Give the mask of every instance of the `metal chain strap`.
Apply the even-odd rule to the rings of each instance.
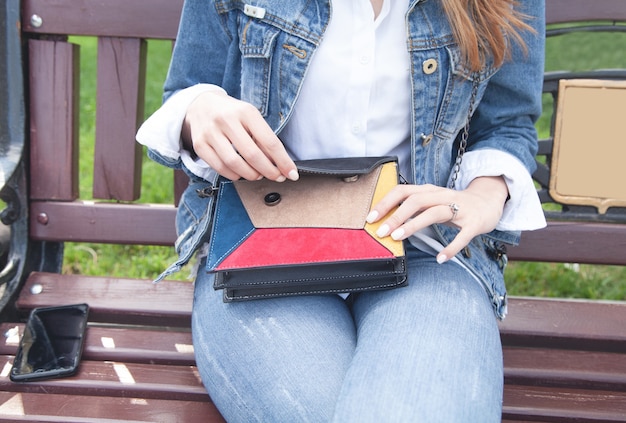
[[[478,91],[479,79],[475,74],[472,83],[472,88],[468,113],[465,125],[462,132],[456,159],[453,169],[453,173],[448,188],[454,189],[458,178],[463,158],[468,144],[470,120],[473,114]]]

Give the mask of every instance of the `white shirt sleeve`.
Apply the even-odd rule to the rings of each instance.
[[[140,144],[144,145],[165,157],[176,160],[180,158],[187,169],[198,176],[207,179],[214,173],[207,163],[201,159],[192,157],[190,153],[182,148],[181,137],[181,131],[188,107],[200,94],[209,91],[224,91],[221,87],[210,84],[198,84],[179,91],[174,94],[142,124],[136,135],[136,139]]]
[[[502,217],[495,229],[505,231],[518,231],[539,229],[546,226],[545,216],[533,181],[531,176],[521,162],[511,155],[502,151],[489,149],[465,152],[456,184],[458,190],[466,189],[473,179],[483,176],[503,176],[509,191],[510,198],[505,205]]]

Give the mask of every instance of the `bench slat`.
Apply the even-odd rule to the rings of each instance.
[[[605,390],[626,391],[626,374],[615,369],[626,369],[626,354],[621,354],[585,351],[503,346],[505,369],[505,380],[507,384],[522,385],[551,386]]]
[[[103,361],[93,361],[83,360],[75,376],[43,380],[36,383],[15,383],[10,380],[6,371],[13,360],[13,356],[3,356],[0,358],[5,365],[5,370],[0,377],[0,391],[7,391],[75,395],[135,397],[149,399],[166,399],[170,400],[206,402],[210,399],[200,380],[197,370],[194,366],[183,366],[157,365]]]
[[[42,17],[44,25],[37,28],[32,26],[29,19],[25,19],[24,31],[37,33],[120,36],[175,39],[183,0],[136,0],[129,2],[122,0],[110,0],[104,3],[97,0],[81,0],[81,14],[73,13],[76,7],[76,2],[72,0],[29,0],[24,2],[24,16],[29,17],[36,14]],[[592,3],[581,0],[552,0],[546,3],[546,18],[548,23],[588,20],[603,20],[626,19],[626,13],[621,0],[596,0]]]
[[[626,224],[601,223],[565,222],[549,222],[547,227],[536,231],[524,232],[519,246],[508,248],[510,260],[527,261],[600,264],[617,265],[626,265]]]
[[[607,391],[565,389],[545,387],[536,387],[505,385],[504,398],[503,421],[530,421],[553,422],[623,422],[626,414],[626,394]]]
[[[626,315],[626,302],[614,302],[574,300],[565,300],[534,298],[512,298],[509,304],[509,315],[500,325],[503,342],[507,345],[513,345],[541,347],[572,348],[590,351],[626,352],[626,327],[624,323]]]
[[[139,198],[141,185],[142,147],[135,140],[135,134],[144,116],[144,95],[147,45],[145,40],[136,38],[98,37],[98,60],[96,134],[93,194],[94,198],[133,201]]]
[[[134,325],[153,325],[161,327],[189,327],[193,293],[193,284],[189,282],[175,281],[164,281],[155,285],[148,280],[81,276],[83,275],[64,275],[40,272],[34,272],[29,277],[16,302],[17,309],[24,313],[29,312],[32,308],[86,302],[90,307],[90,321]],[[40,285],[43,291],[39,294],[32,294],[32,285]]]
[[[183,0],[106,0],[29,0],[23,2],[23,15],[25,16],[23,28],[24,32],[57,34],[133,37],[164,39],[175,39],[182,7]],[[43,24],[39,27],[33,27],[30,21],[30,17],[36,14],[42,18]]]
[[[33,239],[40,240],[131,244],[164,245],[172,246],[176,240],[175,219],[176,209],[170,205],[123,204],[87,202],[83,201],[69,202],[39,202],[33,201],[30,208],[30,234]]]
[[[546,19],[547,23],[575,22],[580,21],[605,20],[611,21],[618,20],[626,20],[626,11],[623,0],[595,0],[591,2],[584,0],[551,0],[546,2]]]
[[[68,423],[89,421],[95,423],[105,423],[117,421],[133,422],[204,423],[224,423],[224,420],[211,402],[160,400],[137,398],[129,398],[98,396],[64,395],[8,392],[0,392],[0,413],[4,422],[16,422],[27,421]]]
[[[176,239],[175,222],[176,209],[169,205],[123,204],[84,202],[35,202],[30,205],[31,237],[38,240],[87,242],[101,242],[129,244],[172,245]],[[524,233],[519,247],[509,247],[509,259],[517,261],[532,261],[621,265],[626,265],[626,226],[622,224],[566,222],[549,222],[548,227],[541,230]],[[48,218],[42,223],[38,218],[43,214]],[[597,240],[591,245],[589,239]]]
[[[78,195],[78,68],[79,49],[77,45],[59,41],[29,40],[30,82],[30,197],[36,199],[75,200]]]
[[[189,330],[145,330],[128,327],[102,327],[89,325],[86,332],[85,346],[82,358],[86,360],[115,361],[122,362],[179,365],[195,365],[191,334]],[[24,323],[0,323],[0,334],[5,334],[4,342],[0,344],[0,355],[15,355],[19,341],[23,333]]]

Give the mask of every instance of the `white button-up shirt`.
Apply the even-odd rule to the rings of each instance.
[[[301,90],[296,107],[286,126],[280,135],[292,156],[298,159],[394,155],[398,156],[403,176],[410,180],[411,94],[409,53],[406,48],[406,36],[404,21],[406,10],[406,1],[385,1],[376,20],[369,0],[345,0],[333,3],[332,18],[324,36],[324,40],[316,51]]]

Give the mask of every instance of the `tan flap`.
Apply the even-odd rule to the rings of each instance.
[[[605,213],[608,208],[614,206],[626,206],[626,189],[624,174],[626,155],[626,81],[578,80],[560,80],[559,94],[555,124],[551,177],[549,186],[550,194],[555,200],[564,204],[591,205],[598,208],[599,213]]]
[[[379,166],[375,171],[359,177],[356,181],[346,182],[342,178],[317,175],[302,174],[297,182],[287,181],[281,183],[265,180],[251,182],[247,181],[236,181],[234,184],[254,226],[258,228],[287,227],[310,227],[360,229],[364,227],[366,217],[369,212],[381,169]],[[276,205],[266,205],[265,196],[271,193],[278,193],[280,200]],[[395,162],[389,164],[395,167]]]

